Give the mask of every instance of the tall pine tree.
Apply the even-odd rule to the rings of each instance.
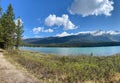
[[[1,35],[3,32],[3,36],[1,37],[3,40],[4,44],[4,48],[7,49],[9,45],[9,41],[10,39],[8,31],[8,27],[9,21],[8,22],[6,13],[4,13],[1,18],[1,22],[0,20],[1,24],[2,28],[1,26],[2,30],[1,28]]]
[[[20,18],[19,16],[15,22],[16,24],[16,48],[17,50],[20,45],[22,41],[21,42],[22,38],[23,28],[23,24],[21,19]]]
[[[2,44],[3,40],[3,29],[1,23],[2,10],[1,6],[0,8],[0,41]]]
[[[8,7],[7,11],[3,13],[2,14],[2,9],[0,6],[0,47],[7,49],[13,49],[16,45],[17,50],[21,42],[23,30],[22,20],[21,22],[20,16],[17,20],[17,22],[14,21],[15,17],[13,10],[13,8],[11,4],[8,6]]]
[[[15,42],[15,38],[16,26],[14,21],[15,17],[13,10],[13,8],[11,4],[8,6],[8,8],[6,12],[7,19],[8,23],[6,29],[7,27],[6,31],[7,29],[7,33],[6,33],[8,37],[7,40],[8,41],[7,44],[8,45],[7,48],[13,49],[13,48],[15,44],[14,40]]]

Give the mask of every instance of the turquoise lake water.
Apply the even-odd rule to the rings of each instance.
[[[65,48],[61,47],[22,47],[19,49],[26,50],[27,50],[39,52],[51,54],[62,55],[68,56],[73,55],[73,56],[76,55],[82,55],[80,54],[90,55],[91,53],[96,56],[107,56],[115,54],[119,54],[120,52],[120,46],[111,46],[107,47],[82,47],[74,48],[70,48],[66,47],[68,48],[64,47]]]

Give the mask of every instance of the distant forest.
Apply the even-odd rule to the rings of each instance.
[[[93,43],[79,42],[80,43],[76,42],[78,43],[68,43],[54,44],[33,44],[27,43],[23,43],[22,46],[35,47],[96,47],[109,46],[120,46],[120,42],[107,42]]]
[[[9,5],[6,11],[4,13],[1,6],[0,9],[0,48],[7,49],[14,49],[16,47],[17,50],[21,42],[23,30],[23,26],[21,22],[20,17],[17,18],[17,20],[15,20],[15,13],[14,15],[12,4],[9,4]]]

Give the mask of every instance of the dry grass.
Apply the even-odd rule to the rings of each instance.
[[[14,62],[16,62],[33,74],[39,79],[42,80],[47,83],[83,83],[118,83],[120,82],[118,78],[119,78],[119,75],[116,75],[116,73],[120,73],[120,56],[118,55],[106,57],[87,56],[63,56],[47,55],[36,52],[26,51],[20,51],[16,52],[10,53],[13,55],[11,56],[8,54],[7,53],[5,54],[7,58],[9,58]]]
[[[5,58],[1,52],[0,54],[0,83],[39,83],[39,82],[36,78],[31,75],[26,71],[24,71],[18,68],[15,68],[17,67],[12,64],[7,60]]]

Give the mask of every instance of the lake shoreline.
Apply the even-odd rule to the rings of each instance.
[[[119,76],[120,70],[120,55],[106,56],[83,56],[85,55],[77,56],[59,56],[47,54],[42,54],[38,52],[29,51],[25,51],[21,50],[23,51],[15,51],[11,53],[12,55],[11,57],[9,52],[9,54],[5,53],[5,56],[15,62],[19,64],[30,72],[36,77],[41,80],[43,80],[48,83],[51,82],[51,83],[54,82],[58,83],[60,82],[69,83],[78,82],[82,82],[86,83],[90,81],[100,83],[102,82],[105,83],[115,82],[116,83],[120,81],[115,79],[117,73]]]
[[[81,47],[77,48],[72,47],[74,48],[69,48],[63,47],[65,48],[57,47],[52,48],[54,47],[20,47],[20,49],[33,51],[40,52],[47,54],[53,54],[58,55],[69,56],[73,55],[71,56],[85,55],[101,56],[109,56],[113,55],[118,54],[120,53],[119,48],[120,50],[120,46],[114,46],[110,47],[87,47],[89,48],[85,47],[87,48],[82,47],[81,49]]]

